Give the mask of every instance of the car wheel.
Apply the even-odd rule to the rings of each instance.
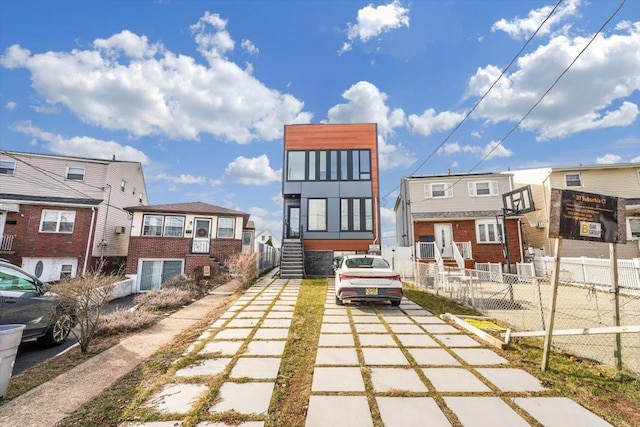
[[[335,298],[335,303],[340,306],[344,305],[343,301],[337,296]]]
[[[391,300],[390,302],[392,306],[396,307],[400,306],[401,302],[401,300]]]
[[[62,344],[67,338],[73,326],[73,320],[70,314],[62,313],[57,315],[53,324],[50,326],[45,335],[38,339],[38,344],[44,347],[53,347]]]

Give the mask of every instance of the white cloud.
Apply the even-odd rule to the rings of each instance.
[[[640,56],[628,53],[640,51],[640,22],[616,26],[618,33],[599,36],[553,89],[520,126],[525,130],[536,132],[538,141],[564,137],[588,130],[627,126],[633,123],[640,114],[639,106],[623,99],[640,89]],[[587,43],[591,37],[561,35],[553,38],[546,44],[518,60],[518,69],[504,76],[483,101],[474,113],[474,117],[493,123],[504,121],[517,122],[523,117]],[[478,70],[469,82],[469,94],[480,97],[501,72],[496,66],[489,65]]]
[[[432,132],[449,130],[456,126],[464,117],[467,113],[455,113],[447,111],[436,114],[435,109],[426,109],[421,116],[413,114],[409,115],[408,120],[409,123],[413,132],[426,136],[430,135]]]
[[[404,111],[401,109],[392,110],[386,105],[387,95],[379,90],[376,86],[371,83],[364,81],[360,81],[342,93],[342,97],[348,101],[348,103],[335,105],[329,109],[328,114],[329,122],[334,123],[377,123],[378,130],[381,134],[386,135],[392,132],[394,128],[403,126],[404,122]]]
[[[402,6],[400,0],[396,0],[391,3],[374,7],[372,3],[359,10],[357,16],[357,21],[355,24],[347,23],[347,36],[349,41],[345,43],[338,53],[342,53],[351,50],[353,41],[358,40],[364,43],[378,36],[383,33],[396,29],[403,27],[401,26],[409,27],[410,20],[409,15],[409,9]]]
[[[457,142],[447,143],[438,149],[438,154],[449,156],[449,155],[461,153],[469,153],[482,158],[490,159],[496,157],[510,157],[514,155],[513,151],[499,144],[499,141],[492,141],[483,147],[472,145],[461,145]]]
[[[241,47],[248,53],[252,55],[258,54],[259,50],[251,41],[247,39],[243,39],[241,43]]]
[[[264,154],[254,158],[246,158],[242,156],[236,158],[235,160],[228,164],[225,170],[225,177],[235,182],[247,185],[256,185],[263,186],[282,180],[282,170],[273,170],[270,166],[268,157]]]
[[[535,32],[554,7],[550,5],[531,10],[526,18],[514,18],[513,20],[501,19],[493,24],[490,31],[502,31],[506,33],[511,37],[515,39],[526,39]],[[560,4],[556,11],[550,17],[542,28],[538,31],[538,35],[543,35],[548,34],[552,31],[552,27],[570,17],[578,14],[578,8],[581,4],[583,0],[569,0]]]
[[[13,101],[10,101],[5,104],[5,109],[10,111],[16,109],[18,104],[17,103]]]
[[[89,49],[35,54],[17,45],[7,48],[0,60],[0,64],[6,68],[25,68],[30,72],[34,90],[51,106],[64,106],[85,122],[111,130],[125,130],[135,137],[162,135],[172,139],[198,140],[201,134],[209,134],[219,139],[244,144],[256,140],[275,140],[282,137],[284,124],[307,123],[311,122],[312,114],[303,110],[304,104],[293,96],[270,88],[253,76],[250,67],[246,71],[225,57],[234,47],[234,42],[226,28],[226,21],[218,15],[206,12],[191,29],[199,51],[208,62],[204,65],[196,62],[195,58],[168,51],[158,43],[152,45],[147,38],[125,30],[106,39],[97,39]]]
[[[113,141],[105,141],[85,136],[67,138],[57,134],[53,134],[42,130],[34,126],[29,122],[21,122],[12,126],[11,130],[31,136],[46,143],[46,148],[56,154],[70,156],[85,157],[99,159],[112,159],[114,155],[117,160],[134,161],[139,162],[144,165],[150,164],[150,160],[143,152],[128,145],[122,145]]]
[[[167,174],[163,172],[155,175],[153,179],[157,181],[161,181],[173,184],[204,184],[208,181],[205,177],[201,176],[194,176],[190,174],[182,174],[178,176],[172,176]]]
[[[633,158],[629,161],[633,163],[636,162],[640,162],[640,156],[638,156]]]
[[[618,155],[610,154],[605,154],[605,155],[601,157],[597,157],[596,160],[597,164],[608,164],[621,163],[622,161],[622,157]]]

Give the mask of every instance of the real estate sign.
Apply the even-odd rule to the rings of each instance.
[[[604,195],[568,190],[551,189],[551,205],[549,227],[549,237],[599,242],[618,243],[626,243],[625,199]]]

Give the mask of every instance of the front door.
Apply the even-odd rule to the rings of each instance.
[[[434,224],[434,228],[435,240],[437,246],[441,252],[443,258],[452,258],[453,254],[452,243],[453,245],[452,236],[452,228],[451,224]]]
[[[300,238],[300,206],[288,206],[288,215],[286,231],[286,237],[289,238],[296,239]]]
[[[211,220],[204,218],[195,218],[195,225],[194,229],[195,233],[193,238],[192,251],[194,253],[209,253],[210,247]]]

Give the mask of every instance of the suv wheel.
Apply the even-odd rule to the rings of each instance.
[[[62,344],[67,338],[74,324],[72,316],[66,313],[59,313],[55,319],[54,323],[49,328],[44,336],[38,338],[38,344],[44,347],[53,347]]]

